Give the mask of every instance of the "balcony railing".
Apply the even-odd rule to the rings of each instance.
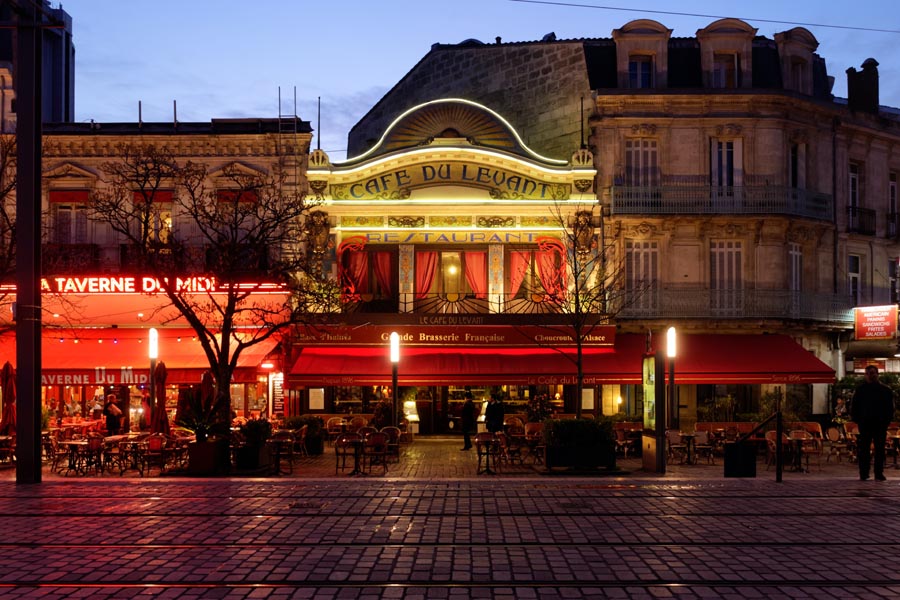
[[[784,215],[823,220],[832,220],[832,197],[827,194],[780,186],[749,186],[731,187],[709,186],[671,186],[639,187],[613,186],[612,191],[612,211],[613,215],[686,214],[749,214]]]
[[[862,208],[853,205],[847,206],[847,222],[848,224],[847,231],[850,232],[873,236],[876,234],[876,214],[875,210]]]
[[[679,318],[716,318],[789,319],[823,321],[848,324],[853,322],[851,295],[820,294],[779,290],[746,290],[664,289],[650,290],[634,298],[624,297],[625,302],[616,319]]]
[[[778,319],[807,320],[848,324],[853,322],[851,295],[819,294],[778,290],[741,290],[675,289],[662,288],[633,294],[618,292],[610,293],[609,310],[617,320],[665,318],[756,319]],[[489,300],[457,295],[431,294],[415,300],[413,312],[421,314],[489,314],[526,315],[555,314],[566,312],[554,298],[538,295],[503,299],[493,298],[493,306]],[[399,299],[363,297],[345,303],[344,310],[348,312],[396,312],[401,303]],[[594,314],[602,314],[598,307]],[[502,310],[495,310],[501,304]]]
[[[100,247],[95,244],[43,244],[42,249],[42,271],[49,274],[66,274],[84,272],[93,272],[97,270],[100,264]]]

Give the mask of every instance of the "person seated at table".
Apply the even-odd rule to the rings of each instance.
[[[117,398],[115,394],[109,394],[106,399],[106,403],[103,408],[103,413],[106,418],[107,434],[108,436],[118,435],[119,431],[119,424],[122,413],[121,409],[117,406],[116,402]]]

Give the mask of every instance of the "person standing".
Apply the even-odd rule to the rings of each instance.
[[[496,433],[503,430],[504,413],[504,409],[496,394],[492,394],[490,398],[489,403],[485,410],[485,422],[487,430],[492,433]]]
[[[103,413],[106,418],[107,436],[118,435],[119,431],[120,416],[122,415],[122,411],[116,404],[116,394],[109,394],[106,398],[106,403],[103,409]]]
[[[893,394],[891,389],[879,381],[878,368],[872,364],[865,368],[865,382],[858,386],[854,394],[851,405],[851,418],[859,426],[859,434],[857,440],[858,461],[860,480],[868,480],[871,460],[870,445],[874,445],[874,475],[876,480],[885,482],[884,470],[886,434],[894,412]]]
[[[476,409],[471,391],[465,391],[465,400],[461,410],[461,426],[464,437],[464,446],[461,450],[466,451],[471,449],[472,445],[471,438],[471,434],[476,431]]]

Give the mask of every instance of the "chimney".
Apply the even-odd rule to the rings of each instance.
[[[879,87],[877,67],[879,63],[873,58],[868,58],[862,65],[862,70],[858,71],[854,68],[847,69],[847,79],[848,103],[851,110],[879,114]]]

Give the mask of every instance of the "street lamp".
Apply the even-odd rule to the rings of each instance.
[[[152,411],[155,406],[155,373],[158,356],[158,333],[156,328],[150,328],[149,333],[148,355],[150,360],[150,371],[149,392],[150,396],[148,404]],[[146,416],[146,422],[152,422],[152,414]],[[130,422],[129,427],[130,430]]]
[[[673,326],[668,328],[666,335],[666,353],[669,360],[669,406],[670,420],[669,418],[670,427],[674,429],[679,427],[679,407],[676,399],[675,376],[675,360],[677,352],[676,345],[676,328]]]
[[[399,426],[400,420],[399,416],[398,395],[398,365],[400,357],[399,336],[397,332],[390,333],[390,359],[392,366],[392,402],[394,417],[393,421],[395,426]]]

